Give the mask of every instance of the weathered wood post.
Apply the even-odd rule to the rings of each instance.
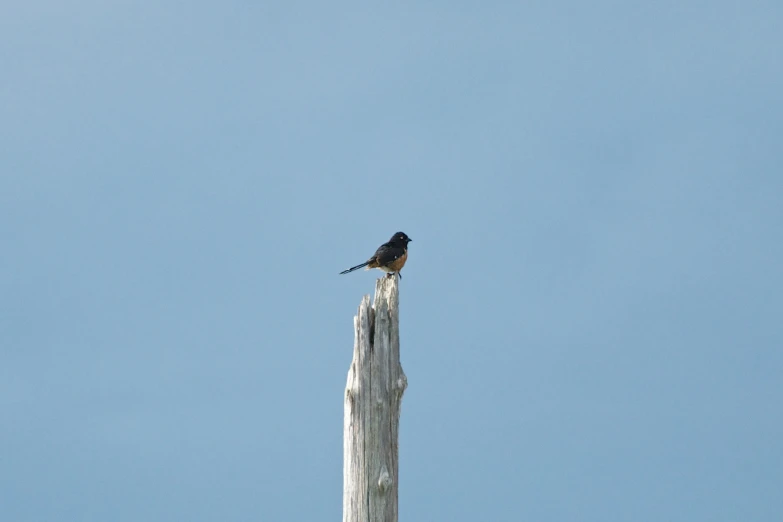
[[[348,374],[344,400],[344,479],[343,522],[398,522],[398,440],[401,399],[408,384],[400,363],[399,334],[399,282],[397,276],[380,278],[376,284],[374,303],[371,308],[369,296],[364,296],[354,319],[355,335],[353,358]]]

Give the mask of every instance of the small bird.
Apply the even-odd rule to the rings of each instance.
[[[404,232],[396,232],[388,242],[380,246],[372,257],[365,262],[343,271],[339,274],[346,274],[366,266],[366,269],[377,268],[388,273],[389,278],[393,273],[397,273],[401,279],[400,271],[406,263],[407,257],[407,249],[408,243],[412,241]]]

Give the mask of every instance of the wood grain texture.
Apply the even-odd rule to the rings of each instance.
[[[398,522],[398,441],[401,400],[408,383],[400,363],[399,332],[399,277],[382,277],[376,283],[374,303],[371,307],[369,295],[363,298],[354,321],[355,333],[353,360],[349,369],[344,399],[344,479],[343,522]]]

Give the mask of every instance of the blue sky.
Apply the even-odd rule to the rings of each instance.
[[[0,18],[0,443],[0,521],[338,520],[342,505],[342,396],[352,350],[352,316],[379,273],[336,274],[365,259],[397,229],[414,238],[401,286],[401,352],[409,386],[403,401],[400,449],[400,514],[403,521],[773,521],[783,512],[783,326],[781,138],[783,134],[783,8],[779,2],[532,2],[325,3],[33,1],[6,5]]]

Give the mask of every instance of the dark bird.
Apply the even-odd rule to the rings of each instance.
[[[389,277],[395,272],[401,277],[400,271],[406,263],[407,257],[407,249],[408,243],[412,241],[404,232],[396,232],[388,242],[380,246],[372,257],[365,262],[343,271],[339,274],[345,274],[356,270],[363,267],[367,267],[367,269],[376,268],[388,273]]]

